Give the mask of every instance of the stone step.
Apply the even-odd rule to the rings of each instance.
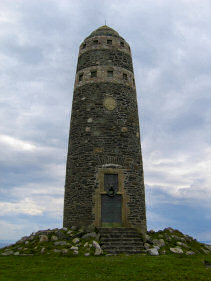
[[[108,231],[100,230],[99,233],[101,234],[102,233],[106,234],[115,233],[119,233],[117,234],[122,233],[122,234],[126,233],[137,234],[139,233],[133,230],[130,230],[130,229],[126,231],[124,230],[125,231],[118,230],[112,231]]]
[[[111,233],[116,232],[121,232],[121,233],[130,231],[136,233],[137,233],[137,230],[133,228],[122,228],[124,227],[120,228],[121,227],[117,228],[98,228],[99,232],[113,232]]]
[[[138,239],[142,241],[141,237],[140,236],[128,235],[123,236],[119,235],[110,235],[108,236],[100,236],[100,239],[106,239],[104,240],[109,239],[115,239],[113,240],[117,239],[121,240],[128,239],[126,240],[133,239],[138,240]]]
[[[122,230],[120,229],[115,229],[112,231],[113,230],[104,229],[106,230],[102,229],[99,229],[99,232],[102,233],[132,233],[137,234],[138,232],[134,229],[125,229],[127,230],[123,229]]]
[[[112,243],[110,242],[119,243],[141,243],[142,245],[143,241],[141,239],[137,238],[126,238],[122,239],[116,238],[102,238],[99,240],[103,243]]]
[[[102,247],[101,245],[102,249],[107,250],[113,249],[118,250],[144,250],[144,247],[139,245],[115,245],[117,246],[111,245],[102,245]]]
[[[108,249],[110,250],[106,249],[103,249],[104,253],[107,253],[105,254],[110,253],[135,253],[133,254],[138,253],[143,253],[147,252],[143,249],[128,249],[121,248],[117,249]]]
[[[143,243],[137,242],[139,243],[134,242],[130,243],[126,242],[120,242],[122,241],[118,242],[114,242],[110,241],[112,242],[104,243],[102,241],[101,245],[108,245],[113,247],[124,246],[137,247],[135,246],[139,247],[143,247],[144,246]]]
[[[114,254],[123,253],[130,254],[141,253],[145,252],[143,244],[143,240],[141,239],[141,235],[135,230],[137,229],[129,228],[100,228],[99,230],[101,246],[108,253]]]
[[[117,233],[100,233],[100,236],[105,237],[111,237],[109,236],[116,237],[142,237],[137,233],[119,233],[115,232]]]
[[[126,233],[134,234],[138,234],[138,233],[132,230],[125,231],[117,230],[119,231],[115,230],[117,231],[99,231],[100,235],[101,233],[106,234],[111,234],[109,233],[116,234],[114,233],[118,234],[120,233],[123,234],[128,234]]]
[[[120,232],[118,231],[123,232],[132,231],[136,233],[137,233],[136,229],[132,228],[124,228],[118,227],[120,228],[98,228],[99,231],[102,232],[100,231],[107,232]]]
[[[105,237],[101,237],[101,242],[105,242],[107,243],[112,242],[116,242],[129,243],[138,242],[143,243],[142,239],[140,238],[127,238],[129,237],[123,238],[117,238]]]
[[[111,233],[117,232],[122,232],[120,233],[129,232],[137,233],[137,231],[133,228],[113,228],[111,231],[111,228],[99,228],[99,230],[98,228],[99,232],[103,232],[108,233],[113,232]]]
[[[146,251],[144,250],[122,250],[110,249],[109,252],[107,251],[109,254],[139,254],[146,253]]]

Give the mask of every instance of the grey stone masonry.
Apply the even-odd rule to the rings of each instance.
[[[77,71],[79,71],[87,67],[94,66],[104,65],[112,66],[116,66],[124,68],[133,72],[132,59],[130,55],[118,50],[114,49],[103,49],[99,50],[91,50],[84,53],[79,56],[78,61]]]
[[[64,206],[64,226],[68,227],[72,225],[83,226],[108,227],[123,227],[136,228],[145,233],[146,229],[145,194],[139,124],[137,100],[131,53],[128,43],[114,30],[106,26],[102,26],[88,36],[80,46],[73,98],[67,159]],[[116,191],[110,195],[106,189],[104,175],[118,176]],[[108,208],[114,208],[111,214]]]

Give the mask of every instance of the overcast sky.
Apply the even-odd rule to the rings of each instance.
[[[107,25],[115,29],[131,45],[137,90],[145,177],[148,228],[157,230],[170,226],[195,237],[201,241],[211,241],[211,78],[211,0],[205,0],[95,0],[14,0],[0,0],[0,191],[0,239],[10,239],[15,240],[34,231],[62,226],[65,168],[73,88],[76,68],[79,44],[94,30],[104,24],[106,17]]]

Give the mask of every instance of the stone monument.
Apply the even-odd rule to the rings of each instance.
[[[67,159],[64,206],[64,227],[74,226],[94,226],[98,228],[134,228],[146,232],[145,194],[139,123],[136,91],[131,52],[129,44],[113,29],[105,25],[92,32],[80,45],[75,82],[70,126],[69,143]]]

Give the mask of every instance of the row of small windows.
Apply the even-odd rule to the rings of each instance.
[[[107,40],[107,45],[112,45],[112,40],[110,39]],[[95,45],[99,44],[99,41],[97,40],[93,40],[93,45]],[[120,41],[120,46],[123,47],[125,46],[125,43],[122,41]],[[85,42],[82,46],[82,49],[84,49],[88,46],[87,45]]]
[[[93,78],[97,77],[97,71],[91,71],[90,74],[91,78]],[[107,77],[111,77],[109,78],[113,77],[113,71],[109,70],[108,72],[107,70]],[[128,80],[128,75],[125,73],[123,73],[123,77],[122,75],[123,80]],[[79,81],[82,81],[83,79],[83,73],[79,74]]]

